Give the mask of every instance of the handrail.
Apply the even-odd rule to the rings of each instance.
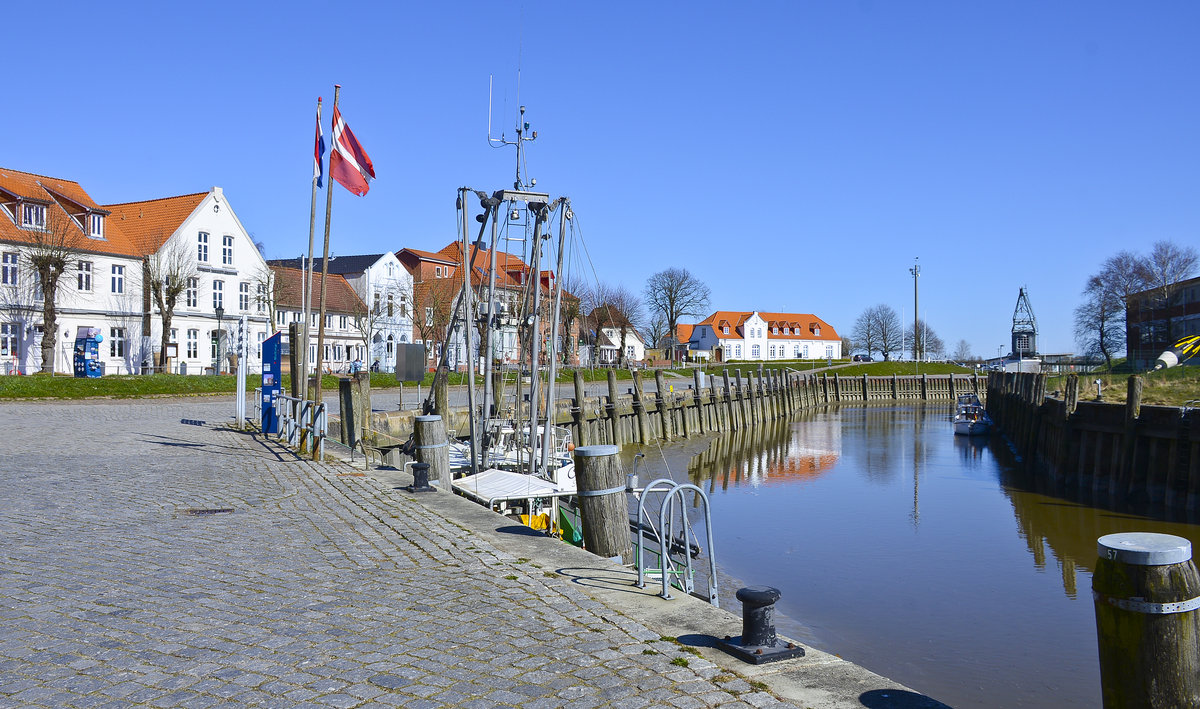
[[[671,576],[679,576],[681,580],[681,589],[690,595],[694,590],[694,572],[691,561],[691,556],[686,549],[691,524],[683,503],[683,491],[693,491],[702,500],[709,562],[709,579],[708,600],[713,605],[719,607],[716,566],[709,501],[703,490],[694,484],[678,483],[668,478],[660,478],[649,483],[640,493],[638,511],[638,532],[634,546],[634,553],[638,574],[637,587],[642,588],[646,587],[645,574],[648,568],[643,565],[643,557],[646,550],[643,529],[647,529],[654,534],[659,545],[657,570],[661,577],[662,588],[661,597],[668,600],[672,599],[669,589]],[[680,537],[684,540],[683,569],[679,570],[670,554],[671,541],[674,537],[675,512],[674,501],[679,498]],[[666,494],[659,507],[659,528],[654,530],[653,524],[647,525],[646,501],[648,493],[661,492]]]
[[[279,409],[280,429],[276,440],[284,440],[289,447],[299,447],[303,441],[311,441],[318,460],[323,459],[328,427],[325,404],[280,394],[276,398],[282,403]],[[261,387],[255,389],[255,418],[261,422]]]

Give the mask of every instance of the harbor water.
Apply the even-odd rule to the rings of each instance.
[[[737,612],[736,585],[775,585],[782,591],[776,624],[780,633],[838,655],[956,707],[1099,707],[1099,674],[1090,578],[1098,536],[1123,531],[1162,532],[1200,542],[1200,526],[1162,521],[1125,511],[1102,509],[1032,491],[1001,437],[953,436],[950,405],[842,406],[742,433],[622,451],[627,466],[636,452],[645,454],[641,472],[645,481],[665,473],[697,484],[710,495],[723,605]]]

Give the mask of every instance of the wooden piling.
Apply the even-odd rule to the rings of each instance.
[[[415,417],[414,424],[415,457],[417,462],[429,464],[429,484],[437,484],[441,490],[446,491],[450,489],[451,478],[449,464],[449,450],[445,426],[441,415],[424,415]]]
[[[633,405],[637,423],[637,441],[644,445],[650,442],[647,417],[644,400],[643,389],[640,371],[635,369],[632,372],[634,386],[633,397]]]
[[[699,369],[695,369],[693,372],[694,395],[693,395],[696,417],[697,432],[702,434],[706,430],[702,400],[702,376]],[[712,429],[711,425],[706,428]]]
[[[433,413],[442,416],[449,416],[448,377],[448,370],[440,367],[435,375],[433,384],[434,392],[434,406]],[[433,479],[431,471],[431,480]]]
[[[608,395],[607,410],[610,428],[610,439],[614,445],[619,445],[623,444],[624,440],[621,434],[619,416],[617,405],[618,398],[615,371],[610,368],[607,373]]]
[[[1122,438],[1121,461],[1118,482],[1118,486],[1123,495],[1128,489],[1133,476],[1133,467],[1136,456],[1136,428],[1137,420],[1140,410],[1140,402],[1144,385],[1143,377],[1136,375],[1131,375],[1127,382],[1127,396],[1125,405],[1124,424],[1124,429]]]
[[[725,393],[725,401],[726,405],[728,430],[737,430],[739,426],[733,407],[733,395],[728,367],[723,369],[723,378]]]
[[[619,563],[627,563],[633,560],[625,487],[625,482],[617,465],[617,445],[595,445],[576,448],[574,452],[579,505],[583,528],[584,545],[588,551],[605,558],[618,558]]]
[[[662,440],[667,441],[672,440],[675,436],[674,426],[665,402],[667,393],[662,370],[655,370],[656,394],[656,407],[661,429],[661,436]]]
[[[585,401],[583,380],[581,371],[575,370],[573,379],[574,389],[574,403],[572,411],[575,424],[576,433],[575,437],[577,446],[583,446],[588,445],[589,440],[586,428],[587,417],[584,408]]]
[[[1104,709],[1200,707],[1200,577],[1192,560],[1191,543],[1186,539],[1170,535],[1138,532],[1107,535],[1098,540],[1099,557],[1092,579],[1100,663],[1102,696]]]

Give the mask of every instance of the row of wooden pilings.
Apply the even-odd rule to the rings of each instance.
[[[958,395],[970,392],[981,394],[981,379],[976,375],[849,377],[825,373],[817,375],[778,369],[765,369],[749,372],[724,370],[718,387],[715,376],[695,370],[691,387],[678,391],[666,383],[663,371],[655,372],[656,392],[648,396],[644,391],[641,371],[633,371],[633,384],[627,396],[619,395],[615,371],[608,371],[608,397],[585,397],[581,372],[574,373],[574,396],[568,409],[556,411],[555,424],[569,427],[580,445],[642,443],[683,438],[710,433],[742,430],[767,421],[792,418],[797,413],[830,404],[896,400],[933,400],[954,401]]]
[[[1061,397],[1046,398],[1046,375],[1030,373],[991,373],[987,382],[989,414],[1010,440],[1027,470],[1040,482],[1068,494],[1135,502],[1187,513],[1200,511],[1200,411],[1175,407],[1141,405],[1143,378],[1137,375],[1129,377],[1125,404],[1079,400],[1080,381],[1078,375],[1069,375]]]

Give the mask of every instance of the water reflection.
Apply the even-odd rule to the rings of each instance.
[[[1200,547],[1200,528],[1186,523],[1153,520],[1127,510],[1098,509],[1039,488],[1019,473],[1003,440],[953,436],[951,405],[851,406],[806,415],[803,419],[720,436],[689,460],[689,477],[712,496],[718,565],[738,579],[781,587],[781,632],[787,631],[955,706],[1091,707],[1099,704],[1094,622],[1089,586],[1098,537],[1119,531],[1152,531],[1184,536]],[[788,617],[804,621],[804,631],[788,628]]]

